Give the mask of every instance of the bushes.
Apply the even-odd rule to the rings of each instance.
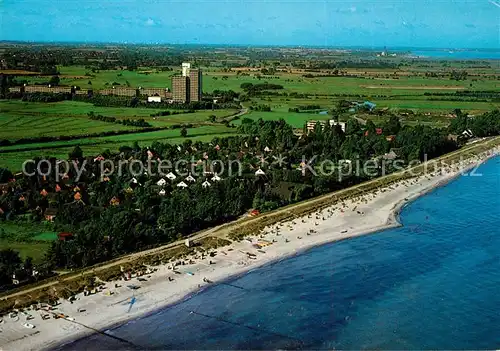
[[[302,105],[295,108],[289,108],[288,112],[292,112],[299,113],[305,111],[311,111],[320,110],[322,109],[321,106],[317,105]]]
[[[272,111],[270,106],[268,105],[258,105],[256,106],[250,106],[250,110],[257,111],[266,112],[270,112]]]
[[[24,93],[22,96],[22,101],[35,102],[57,102],[67,100],[71,100],[71,94],[69,93],[49,93],[37,92],[35,93]]]
[[[240,88],[244,90],[249,96],[253,96],[258,95],[264,91],[265,90],[278,90],[283,89],[282,85],[267,83],[269,82],[265,82],[265,83],[256,84],[248,83],[241,83]]]
[[[180,111],[162,111],[157,113],[151,114],[150,115],[151,117],[168,116],[172,115],[185,114],[193,113],[196,111],[191,109],[192,110]]]
[[[152,127],[152,125],[143,119],[134,120],[126,119],[121,120],[114,117],[108,117],[100,115],[96,115],[92,112],[91,112],[89,113],[88,114],[90,119],[93,120],[97,120],[110,123],[114,123],[123,125],[127,126],[131,126],[143,128],[147,128]]]

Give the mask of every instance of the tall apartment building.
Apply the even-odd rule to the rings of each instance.
[[[175,102],[189,102],[189,77],[185,76],[173,76],[172,79],[172,89],[173,93],[172,97]]]
[[[189,73],[189,88],[190,102],[196,102],[201,101],[202,89],[202,74],[201,70],[197,69],[191,69]]]
[[[172,78],[172,82],[173,100],[177,102],[196,102],[201,101],[202,91],[202,73],[200,69],[191,69],[191,63],[182,63],[182,76],[175,76]]]

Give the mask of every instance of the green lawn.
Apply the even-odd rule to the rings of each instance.
[[[33,258],[35,262],[40,262],[49,246],[50,246],[50,242],[57,239],[57,233],[51,231],[50,225],[42,223],[37,224],[7,221],[0,222],[0,249],[10,248],[20,252],[23,259],[29,256]]]
[[[253,120],[263,119],[264,120],[275,120],[284,119],[287,123],[291,125],[295,128],[302,128],[306,124],[308,120],[320,120],[329,119],[333,118],[329,115],[327,115],[308,113],[295,113],[282,111],[262,112],[257,111],[253,111],[241,118],[249,118]],[[237,120],[233,122],[236,125],[241,124],[241,120]]]
[[[19,252],[20,256],[25,260],[28,256],[32,257],[35,263],[41,263],[44,256],[50,246],[50,242],[35,242],[31,243],[21,242],[14,242],[2,240],[0,238],[0,248],[5,249],[9,248]]]

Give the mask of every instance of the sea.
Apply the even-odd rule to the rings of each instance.
[[[203,350],[226,349],[346,349],[411,349],[500,349],[500,158],[496,157],[481,165],[473,175],[462,176],[405,206],[400,213],[401,227],[329,244],[314,248],[297,255],[262,267],[197,293],[174,305],[105,331],[130,342],[126,343],[101,335],[94,335],[60,347],[61,350],[113,349],[192,349]]]

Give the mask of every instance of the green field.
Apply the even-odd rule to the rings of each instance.
[[[439,112],[446,111],[450,112],[456,109],[461,109],[461,110],[473,113],[478,113],[485,112],[500,108],[500,103],[496,102],[480,102],[458,101],[434,101],[421,99],[395,100],[381,100],[376,98],[370,101],[372,101],[378,105],[376,106],[382,108],[387,107],[391,109],[409,109],[424,112]]]
[[[232,134],[236,131],[221,124],[208,122],[208,116],[215,115],[218,121],[232,115],[238,111],[225,109],[212,111],[200,111],[167,116],[151,117],[150,115],[166,109],[97,107],[89,103],[70,101],[51,103],[25,102],[17,100],[0,100],[0,139],[14,140],[31,137],[79,136],[104,132],[136,131],[137,133],[98,137],[90,137],[64,141],[54,141],[22,144],[0,147],[0,167],[6,167],[18,171],[24,161],[39,156],[52,156],[60,158],[67,158],[68,153],[77,145],[81,146],[87,155],[96,155],[107,149],[117,151],[121,145],[131,145],[137,141],[141,146],[150,145],[153,141],[181,143],[185,140],[180,135],[181,129],[166,129],[158,131],[148,132],[141,131],[141,128],[125,126],[120,124],[92,120],[86,115],[91,111],[95,113],[113,117],[134,119],[143,118],[154,127],[167,128],[175,124],[194,124],[195,128],[188,128],[188,138],[196,140],[211,140],[214,136]]]
[[[61,74],[61,84],[73,86],[74,85],[79,86],[83,89],[102,89],[111,87],[113,83],[119,83],[120,85],[127,86],[127,82],[133,87],[138,87],[142,86],[162,88],[171,88],[171,76],[178,72],[170,71],[160,71],[156,69],[141,68],[136,71],[120,70],[101,70],[94,73],[82,66],[59,66],[59,71]],[[48,81],[46,77],[31,77],[27,80],[31,83]],[[89,80],[92,84],[88,84]],[[91,76],[84,76],[88,74]]]
[[[500,90],[500,84],[498,80],[488,79],[487,74],[496,72],[489,69],[478,69],[471,72],[485,73],[472,80],[459,82],[444,78],[437,78],[414,76],[420,71],[412,67],[406,67],[400,70],[388,69],[382,70],[364,69],[350,70],[350,74],[366,77],[344,77],[346,76],[305,78],[302,73],[279,72],[272,76],[261,76],[261,80],[257,78],[258,72],[251,72],[249,76],[239,75],[233,71],[225,72],[218,70],[204,68],[203,83],[203,92],[210,92],[217,90],[228,90],[241,91],[240,84],[245,83],[261,83],[266,81],[284,86],[286,92],[295,92],[324,95],[335,94],[359,94],[369,97],[374,97],[382,95],[392,96],[423,95],[426,91],[443,92],[452,92],[458,90]],[[81,66],[59,66],[61,84],[68,85],[77,85],[84,89],[101,89],[109,87],[115,82],[127,87],[127,82],[132,87],[158,87],[171,88],[171,76],[180,72],[180,67],[170,67],[175,71],[161,71],[149,68],[140,68],[136,71],[118,70],[103,70],[93,73]],[[30,77],[26,79],[31,83],[47,81],[47,77]],[[395,78],[391,76],[395,71],[409,75]],[[439,71],[439,65],[435,67],[428,68],[424,71]],[[83,77],[87,73],[92,74],[94,77]],[[387,76],[392,78],[379,78],[379,76]],[[87,85],[90,79],[93,85]],[[458,65],[457,69],[464,68]]]
[[[108,149],[113,152],[117,152],[120,146],[132,146],[136,141],[142,146],[146,146],[150,145],[155,141],[176,144],[181,144],[187,139],[191,139],[193,141],[209,141],[218,136],[230,136],[236,133],[235,129],[222,126],[200,126],[202,127],[188,129],[188,134],[186,139],[180,136],[180,129],[172,129],[143,133],[138,133],[104,137],[42,143],[17,145],[0,147],[0,152],[2,156],[0,160],[0,167],[5,167],[11,170],[16,171],[21,170],[23,162],[38,157],[56,157],[62,159],[66,159],[73,148],[78,145],[82,148],[84,155],[95,156]]]
[[[310,120],[318,120],[329,119],[333,118],[329,115],[325,115],[310,113],[292,113],[287,111],[281,110],[275,110],[277,111],[268,112],[252,111],[242,118],[248,118],[254,120],[262,119],[265,120],[273,120],[284,119],[287,123],[291,125],[295,128],[302,129],[306,123]],[[241,122],[241,120],[237,120],[233,123],[238,126]]]
[[[136,130],[137,128],[99,121],[91,120],[85,117],[74,117],[69,118],[59,117],[51,117],[47,115],[39,116],[33,116],[17,114],[8,114],[0,113],[0,139],[15,140],[30,137],[43,137],[72,136],[76,135],[106,132],[113,131]]]
[[[226,90],[243,91],[240,87],[243,82],[256,84],[267,82],[281,85],[285,88],[275,92],[282,94],[298,93],[310,95],[306,97],[274,96],[254,97],[244,103],[245,107],[265,104],[271,106],[272,112],[252,111],[231,123],[238,126],[242,118],[272,120],[283,119],[296,128],[301,129],[308,120],[330,119],[328,114],[289,112],[289,108],[295,108],[306,105],[319,105],[325,112],[333,109],[341,99],[361,101],[368,100],[374,102],[378,109],[385,109],[397,114],[402,110],[414,111],[401,118],[402,124],[424,124],[443,127],[449,124],[449,113],[458,108],[475,115],[500,107],[499,102],[467,101],[449,101],[456,91],[500,91],[500,82],[494,78],[498,71],[494,66],[468,66],[463,63],[455,63],[446,67],[436,61],[424,67],[409,65],[396,69],[347,69],[344,73],[351,76],[319,77],[305,78],[306,71],[296,70],[283,70],[272,76],[262,76],[258,69],[247,70],[240,74],[235,70],[222,69],[213,67],[203,68],[203,91]],[[2,100],[0,106],[0,139],[15,139],[26,137],[71,135],[75,136],[110,131],[137,130],[132,134],[120,135],[0,147],[1,158],[0,166],[18,170],[24,160],[39,156],[52,156],[64,158],[76,145],[80,145],[86,155],[96,155],[107,149],[116,152],[121,145],[131,145],[136,141],[142,145],[149,145],[154,141],[181,143],[186,139],[180,137],[180,129],[169,129],[152,132],[143,132],[138,128],[128,127],[118,124],[90,120],[87,115],[91,112],[111,117],[136,119],[142,118],[155,127],[168,127],[174,124],[193,124],[196,128],[188,129],[188,137],[194,140],[210,140],[215,136],[233,135],[236,131],[221,124],[208,122],[209,115],[215,115],[218,121],[235,114],[237,110],[198,111],[194,113],[155,117],[150,116],[166,109],[143,108],[96,107],[89,103],[70,101],[51,103],[24,102],[17,100]],[[59,66],[61,84],[77,85],[83,88],[103,89],[114,83],[134,87],[171,87],[171,76],[180,72],[180,67],[171,67],[172,71],[141,67],[135,71],[121,70],[99,70],[94,72],[82,66]],[[448,73],[452,65],[454,69],[467,69],[471,77],[463,81],[450,80],[447,76],[439,78],[424,77],[423,72]],[[382,124],[387,118],[376,114],[352,113],[343,115],[341,119],[346,120],[352,116]],[[48,77],[26,77],[29,83],[42,82]],[[427,92],[453,94],[442,98],[435,96],[425,96]],[[330,73],[317,71],[313,75]]]
[[[51,230],[50,225],[39,224],[33,225],[29,223],[3,221],[5,222],[0,222],[0,249],[9,248],[19,251],[21,256],[23,259],[29,256],[34,259],[35,263],[41,261],[46,251],[50,245],[50,242],[57,239],[57,234]]]
[[[74,101],[64,101],[51,103],[29,102],[25,102],[18,100],[0,100],[0,116],[5,116],[6,120],[4,122],[0,119],[1,124],[7,126],[9,119],[16,116],[25,117],[47,117],[54,118],[53,122],[57,125],[57,121],[62,121],[69,118],[72,120],[76,118],[83,118],[89,120],[87,114],[91,112],[97,115],[102,115],[119,119],[137,119],[142,118],[155,126],[167,126],[172,124],[191,123],[206,123],[208,116],[214,115],[218,118],[227,117],[237,112],[237,110],[227,109],[201,111],[197,111],[193,113],[184,113],[175,115],[156,117],[151,117],[151,115],[159,112],[170,111],[167,109],[143,108],[98,107],[89,103]],[[118,127],[131,128],[115,124],[98,121],[90,121],[98,124]],[[172,112],[177,110],[170,110]]]

